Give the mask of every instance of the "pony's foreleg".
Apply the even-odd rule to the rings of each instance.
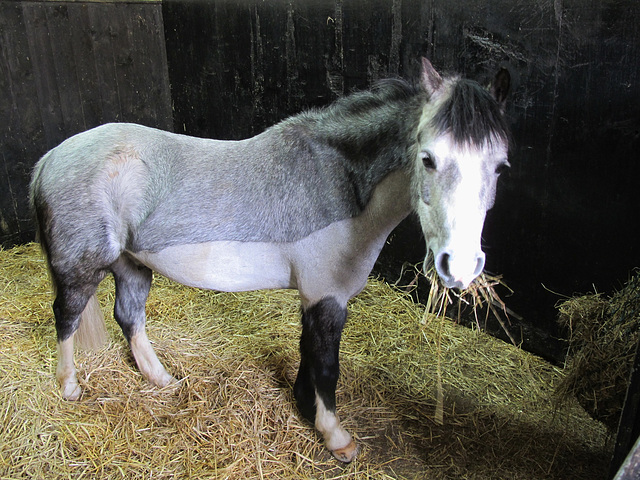
[[[304,310],[302,317],[302,333],[300,341],[301,362],[294,388],[294,393],[299,409],[305,418],[312,422],[323,436],[326,446],[339,461],[351,462],[356,454],[356,445],[351,436],[341,425],[336,412],[335,392],[339,374],[339,348],[342,330],[346,321],[347,309],[332,298],[324,298],[316,304]]]
[[[149,292],[152,280],[152,271],[145,266],[137,264],[123,255],[111,267],[114,276],[116,289],[116,296],[114,308],[114,316],[128,342],[137,365],[143,376],[152,384],[161,387],[166,386],[176,381],[165,369],[159,360],[146,334],[145,327],[146,320],[145,309],[146,300]]]

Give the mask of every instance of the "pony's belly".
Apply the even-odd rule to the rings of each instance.
[[[128,254],[153,270],[181,284],[201,288],[228,292],[280,288],[295,288],[295,282],[292,277],[290,264],[277,244],[253,242],[218,241],[205,243],[181,245],[168,247],[158,252],[142,251]]]

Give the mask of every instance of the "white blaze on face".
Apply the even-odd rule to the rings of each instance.
[[[433,253],[437,271],[446,286],[464,289],[480,274],[484,266],[484,254],[481,249],[481,236],[489,200],[487,195],[492,195],[494,178],[486,167],[487,158],[493,153],[487,150],[455,145],[449,135],[439,137],[427,147],[437,166],[429,175],[433,176],[429,205],[424,208],[426,215],[422,220],[429,248]]]

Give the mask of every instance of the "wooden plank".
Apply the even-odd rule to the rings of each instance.
[[[88,13],[89,8],[86,4],[76,5],[68,5],[68,22],[69,36],[71,40],[71,46],[73,53],[73,66],[76,76],[76,86],[81,104],[82,129],[88,129],[103,123],[104,121],[98,89],[97,69],[93,41],[93,32]],[[73,28],[79,25],[83,28]]]
[[[387,78],[390,74],[389,70],[393,21],[394,19],[393,2],[386,0],[377,0],[367,5],[367,9],[361,9],[359,5],[345,2],[343,9],[344,19],[344,64],[345,92],[369,87],[373,82],[382,78]],[[366,78],[361,72],[367,72]],[[392,72],[394,76],[400,72]],[[359,48],[353,48],[356,44]]]
[[[92,33],[92,42],[96,72],[97,88],[95,92],[99,99],[103,121],[122,121],[120,100],[118,95],[119,89],[117,82],[117,64],[122,56],[121,52],[114,51],[112,36],[117,36],[119,32],[117,22],[114,26],[110,25],[116,14],[111,11],[112,5],[99,5],[91,5],[88,10],[89,26]],[[106,9],[109,9],[109,15],[106,15]]]
[[[55,63],[50,40],[49,27],[46,14],[47,7],[37,3],[23,3],[23,12],[26,30],[28,38],[30,57],[32,61],[41,117],[47,145],[55,145],[64,139],[64,122],[60,104],[58,80],[55,74]]]
[[[48,46],[51,52],[51,63],[48,68],[47,74],[55,77],[56,81],[58,106],[61,117],[61,125],[60,134],[51,145],[52,147],[69,136],[84,130],[87,128],[84,112],[84,100],[79,80],[80,76],[79,70],[84,62],[78,62],[78,52],[84,50],[82,43],[78,42],[79,32],[87,31],[83,28],[74,28],[70,17],[70,13],[84,8],[80,5],[57,4],[39,6],[43,11],[47,22]],[[84,25],[83,18],[75,16],[74,20],[79,21],[76,25]],[[84,59],[82,55],[79,59]]]
[[[27,203],[28,183],[31,169],[38,157],[44,140],[33,69],[30,59],[29,43],[21,4],[11,2],[0,2],[0,32],[2,36],[0,43],[0,108],[2,113],[3,127],[0,131],[0,198],[0,242],[4,245],[9,246],[30,240],[34,234]]]
[[[311,2],[300,0],[286,4],[275,5],[256,1],[238,5],[230,2],[205,2],[191,3],[172,1],[163,3],[168,56],[177,127],[192,134],[224,138],[243,138],[257,133],[280,120],[307,107],[324,105],[344,93],[341,66],[336,70],[332,52],[336,49],[335,7],[332,2]],[[327,87],[328,76],[338,79],[337,88],[333,90]],[[332,66],[329,76],[326,70]]]
[[[163,21],[160,7],[149,8],[146,4],[135,4],[120,9],[119,22],[123,29],[118,37],[114,37],[114,48],[121,53],[121,66],[117,69],[119,90],[123,119],[166,129],[173,129],[172,123],[170,88],[168,81]],[[141,74],[145,81],[141,82]]]
[[[170,91],[166,67],[166,57],[161,10],[159,6],[148,6],[140,4],[114,5],[92,4],[87,6],[89,23],[92,33],[92,44],[96,74],[97,91],[102,111],[103,121],[131,121],[172,130],[172,117],[170,105]]]
[[[251,80],[251,33],[256,26],[251,19],[251,9],[225,2],[197,2],[190,3],[172,2],[163,6],[167,38],[167,52],[170,56],[172,93],[176,107],[177,131],[188,131],[193,135],[208,136],[223,139],[235,139],[249,136],[252,132],[252,108],[247,106],[246,100],[254,93]],[[270,38],[275,44],[262,46],[271,50],[278,45],[276,40]],[[207,40],[205,47],[202,43],[204,36]]]

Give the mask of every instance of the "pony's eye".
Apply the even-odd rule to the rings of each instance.
[[[426,152],[422,152],[421,155],[422,161],[425,168],[430,170],[434,170],[436,169],[436,165],[432,155],[430,153]]]
[[[499,175],[509,170],[511,166],[510,165],[508,162],[503,162],[496,167],[495,173],[498,175]]]

